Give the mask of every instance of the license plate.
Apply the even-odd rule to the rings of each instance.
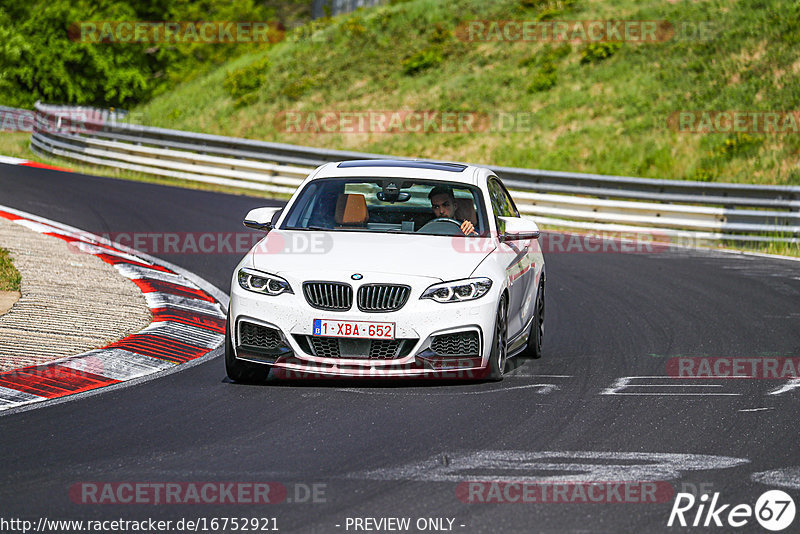
[[[321,336],[351,338],[380,339],[395,339],[395,323],[370,322],[362,321],[343,321],[319,319],[314,319],[313,328],[313,336]]]

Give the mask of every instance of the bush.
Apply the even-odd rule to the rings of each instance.
[[[597,43],[590,43],[582,50],[580,63],[584,64],[600,62],[614,55],[621,47],[621,43],[611,42],[601,42]]]
[[[261,43],[240,43],[223,46],[205,43],[189,43],[81,42],[78,21],[269,20],[274,12],[273,8],[248,0],[232,3],[225,0],[207,0],[200,2],[185,0],[138,2],[131,0],[112,0],[105,2],[89,2],[82,0],[31,0],[27,2],[0,2],[0,100],[3,104],[18,107],[30,107],[38,100],[54,103],[129,108],[144,101],[243,53],[265,46]],[[283,33],[271,31],[269,38],[282,39]]]
[[[755,155],[763,142],[763,138],[759,138],[745,133],[739,133],[732,137],[726,138],[721,145],[709,152],[708,156],[729,160],[735,157],[746,157]]]
[[[429,47],[416,53],[404,60],[402,64],[404,74],[409,75],[413,75],[432,67],[438,66],[444,59],[442,51],[437,47]]]
[[[700,167],[695,169],[693,174],[690,177],[691,180],[706,182],[710,182],[715,181],[718,176],[718,172],[716,170],[704,167]]]
[[[266,76],[269,69],[269,60],[266,56],[244,67],[228,72],[225,77],[223,84],[224,88],[229,95],[236,100],[236,106],[251,103],[255,100],[255,93],[263,84],[266,80]]]
[[[444,45],[450,42],[453,37],[453,33],[442,24],[441,23],[437,23],[428,39],[431,44]]]
[[[282,94],[290,100],[295,101],[300,99],[307,91],[315,86],[315,84],[313,80],[309,78],[302,78],[298,80],[289,82],[281,91]]]
[[[545,46],[540,53],[534,55],[520,62],[520,66],[534,66],[538,67],[532,78],[532,82],[528,88],[528,92],[539,92],[548,90],[555,86],[557,82],[556,62],[567,56],[571,50],[571,46],[567,42],[554,49],[549,45]]]
[[[548,63],[539,68],[539,69],[534,76],[531,84],[528,88],[528,92],[539,92],[548,90],[556,85],[557,79],[556,68],[552,63]]]
[[[358,18],[354,17],[350,17],[343,22],[341,26],[341,30],[347,35],[352,38],[358,39],[362,37],[366,34],[367,30],[365,26],[361,22]]]

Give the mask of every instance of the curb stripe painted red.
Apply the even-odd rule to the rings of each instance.
[[[32,366],[0,374],[0,386],[45,398],[55,398],[109,385],[120,381],[95,374],[56,364]]]
[[[49,165],[41,163],[23,159],[5,156],[0,156],[0,163],[12,165],[16,165],[53,170],[64,172],[74,172],[70,169]]]
[[[209,350],[204,348],[181,342],[162,336],[161,335],[141,335],[131,336],[110,345],[106,348],[119,348],[147,356],[175,363],[183,363],[204,355]]]
[[[151,325],[141,331],[104,347],[45,364],[22,368],[0,373],[0,411],[19,406],[88,391],[166,370],[206,355],[224,342],[225,315],[214,297],[180,274],[168,268],[121,249],[93,234],[68,230],[53,222],[9,208],[2,208],[0,217],[47,235],[57,237],[65,241],[79,253],[89,253],[114,266],[121,275],[130,279],[141,289],[152,314]]]
[[[171,321],[204,328],[223,334],[225,330],[225,319],[210,316],[203,314],[188,312],[184,310],[178,310],[170,308],[157,308],[151,310],[153,317],[153,321]]]

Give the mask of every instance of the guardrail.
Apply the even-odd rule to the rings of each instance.
[[[501,167],[492,167],[511,190],[521,212],[546,225],[619,231],[643,231],[656,228],[664,235],[689,239],[722,239],[752,241],[797,241],[800,234],[800,186],[772,186],[651,179]],[[290,193],[314,167],[329,161],[384,158],[407,159],[384,155],[306,147],[144,126],[128,122],[129,115],[90,108],[65,107],[37,104],[30,149],[39,154],[156,175],[275,193]]]

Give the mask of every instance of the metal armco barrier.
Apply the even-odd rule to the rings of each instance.
[[[659,233],[690,240],[797,241],[800,234],[800,186],[774,186],[650,179],[491,166],[510,189],[521,212],[546,225],[620,232],[659,229]],[[144,126],[128,122],[130,115],[89,108],[54,106],[36,103],[31,148],[36,153],[143,173],[275,193],[291,193],[313,168],[326,162],[356,159],[398,158],[392,156],[306,147]]]

